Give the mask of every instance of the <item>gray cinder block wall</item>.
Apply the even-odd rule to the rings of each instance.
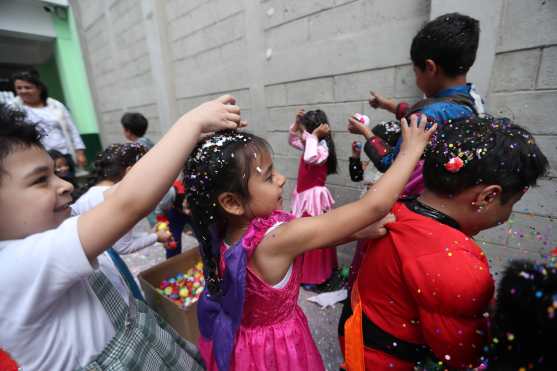
[[[557,21],[557,0],[495,0],[487,3],[475,0],[462,4],[458,1],[420,0],[109,0],[89,1],[70,1],[75,12],[101,128],[103,145],[123,140],[118,118],[128,109],[143,112],[150,121],[149,135],[157,139],[179,115],[203,101],[225,93],[235,94],[253,131],[267,138],[274,148],[276,165],[289,179],[285,195],[289,195],[295,183],[299,154],[287,145],[287,130],[298,108],[326,110],[334,130],[340,172],[328,178],[328,185],[340,205],[359,196],[358,185],[350,182],[347,165],[351,142],[358,138],[346,132],[346,118],[356,112],[367,113],[375,121],[391,119],[387,113],[370,109],[367,103],[368,90],[374,89],[387,96],[412,101],[419,99],[421,93],[415,87],[409,52],[412,37],[425,22],[447,11],[461,11],[481,18],[482,38],[477,63],[471,74],[477,81],[491,112],[510,117],[533,132],[554,168],[517,206],[511,222],[481,234],[478,238],[490,258],[493,269],[497,272],[509,257],[537,258],[557,245],[557,178]],[[350,249],[344,249],[344,261],[348,261]]]

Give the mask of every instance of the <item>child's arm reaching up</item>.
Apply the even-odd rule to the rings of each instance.
[[[418,126],[417,119],[413,115],[410,126],[404,119],[402,123],[403,147],[398,157],[386,174],[371,188],[363,198],[358,201],[345,205],[319,216],[296,219],[282,225],[268,235],[255,251],[252,264],[267,282],[272,282],[281,278],[294,258],[306,251],[317,248],[331,245],[348,237],[385,216],[397,200],[422,153],[436,127],[435,125],[426,131],[426,121],[423,117]]]
[[[103,203],[79,217],[78,222],[78,233],[87,258],[92,261],[153,209],[157,203],[169,189],[190,153],[196,144],[201,133],[215,131],[230,128],[236,128],[240,126],[240,110],[232,96],[223,96],[215,100],[203,104],[182,116],[166,134],[129,172],[107,197]]]
[[[293,147],[299,150],[304,150],[304,144],[302,140],[303,130],[301,126],[301,120],[304,114],[304,109],[300,109],[296,115],[295,122],[290,126],[289,131],[289,144]]]

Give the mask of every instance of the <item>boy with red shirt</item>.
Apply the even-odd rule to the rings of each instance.
[[[547,169],[547,160],[527,131],[505,119],[500,120],[471,118],[446,124],[436,135],[426,156],[424,168],[425,191],[420,197],[401,201],[395,205],[392,211],[397,221],[386,226],[390,232],[381,239],[369,241],[366,254],[352,293],[353,314],[344,325],[345,332],[346,365],[348,370],[412,370],[415,365],[424,365],[427,360],[440,361],[452,368],[470,368],[478,365],[486,337],[487,325],[485,315],[493,295],[494,287],[487,260],[482,250],[471,238],[480,231],[505,222],[511,214],[513,206]]]

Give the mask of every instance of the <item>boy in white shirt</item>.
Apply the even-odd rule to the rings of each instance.
[[[123,330],[135,331],[134,312],[123,304],[112,308],[99,291],[98,282],[111,286],[105,275],[98,274],[107,268],[96,259],[154,207],[171,185],[201,133],[240,126],[239,110],[231,96],[224,96],[216,100],[205,103],[181,117],[157,145],[137,163],[103,203],[82,215],[70,218],[70,208],[72,185],[54,175],[53,162],[40,143],[40,136],[35,127],[26,123],[22,114],[0,105],[0,293],[0,346],[25,370],[72,370],[98,361],[101,367],[108,367],[112,358],[122,363],[126,356],[117,350],[126,346],[125,341],[112,348],[117,335],[121,337]],[[152,313],[155,320],[155,331],[166,333],[163,337],[175,358],[172,367],[165,363],[157,369],[200,369],[191,356],[195,351]],[[136,368],[142,369],[148,364],[158,364],[150,358],[154,352],[150,346],[132,354],[139,361]],[[115,313],[125,317],[125,327],[115,329]],[[118,304],[121,300],[112,295],[111,299]]]

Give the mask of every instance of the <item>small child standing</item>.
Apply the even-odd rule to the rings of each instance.
[[[166,248],[166,258],[169,259],[182,253],[182,236],[185,226],[190,222],[189,217],[184,210],[185,190],[183,181],[180,176],[179,178],[175,180],[172,187],[163,198],[157,207],[155,211],[157,221],[168,223],[168,227],[175,245],[173,248]]]
[[[386,110],[395,114],[397,119],[406,118],[413,114],[425,115],[428,121],[443,125],[448,122],[468,117],[481,116],[484,112],[483,101],[472,84],[467,82],[467,73],[475,61],[480,32],[479,23],[476,19],[457,13],[443,14],[428,23],[413,37],[410,53],[417,86],[427,97],[410,106],[406,101],[398,103],[391,99],[386,99],[377,93],[371,91],[369,103],[372,107]],[[349,132],[362,135],[365,139],[364,150],[377,169],[383,172],[388,168],[398,153],[402,139],[398,136],[388,139],[358,122],[355,118],[351,118],[348,127]],[[404,191],[404,195],[419,195],[423,190],[422,162],[420,161]],[[387,123],[390,127],[394,123]]]
[[[328,175],[337,173],[337,161],[334,142],[330,132],[329,121],[324,111],[318,110],[305,112],[301,109],[296,116],[295,122],[291,126],[289,132],[289,144],[293,147],[304,152],[300,158],[296,187],[293,192],[292,213],[297,217],[304,217],[321,215],[332,209],[334,203],[334,199],[325,184]],[[309,288],[325,283],[333,274],[338,265],[335,247],[326,247],[309,251],[304,254],[301,282]]]
[[[191,213],[193,229],[199,241],[204,267],[206,287],[198,303],[198,317],[201,336],[198,344],[208,370],[324,370],[322,360],[310,332],[305,315],[297,303],[302,273],[302,256],[305,252],[325,246],[332,246],[354,238],[355,234],[383,217],[397,198],[435,128],[425,131],[425,120],[418,125],[415,117],[409,127],[404,120],[401,127],[405,141],[399,158],[375,186],[360,200],[314,217],[296,218],[291,214],[282,211],[282,192],[286,178],[274,169],[269,145],[261,138],[248,133],[234,132],[222,132],[208,137],[199,142],[186,163],[185,173],[186,197]]]
[[[71,168],[71,165],[68,161],[67,157],[60,152],[56,150],[49,150],[48,153],[54,162],[54,169],[56,175],[62,179],[70,183],[74,187],[74,191],[72,193],[72,197],[75,201],[78,196],[77,187],[77,183],[74,175]]]
[[[121,119],[121,123],[122,125],[125,138],[131,142],[136,142],[145,146],[147,150],[151,149],[154,145],[152,140],[145,136],[148,128],[148,120],[140,113],[134,112],[130,112],[124,114]]]

